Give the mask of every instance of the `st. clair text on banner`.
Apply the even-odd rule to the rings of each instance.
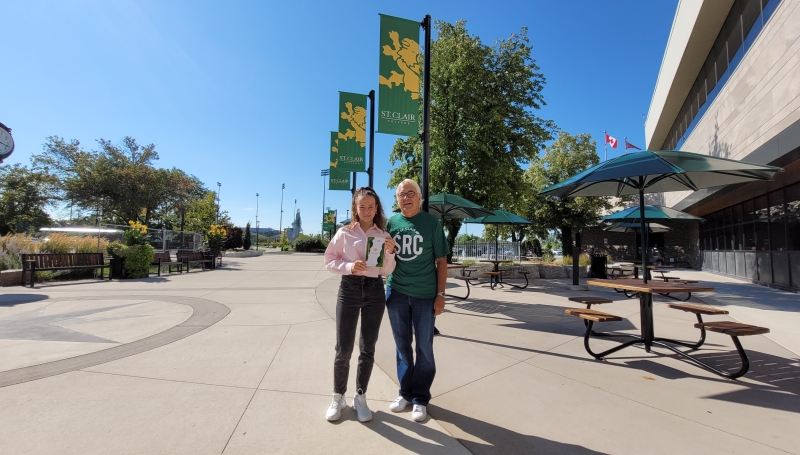
[[[423,62],[419,44],[419,22],[380,14],[379,93],[377,132],[382,133],[416,137],[419,133],[419,105],[421,98],[420,92]]]
[[[330,162],[329,185],[329,190],[344,190],[349,191],[351,188],[351,172],[347,171],[339,170],[338,165],[339,156],[338,149],[338,132],[331,132],[330,145]]]
[[[340,92],[339,111],[338,144],[338,162],[337,169],[354,172],[366,172],[366,127],[367,95]]]

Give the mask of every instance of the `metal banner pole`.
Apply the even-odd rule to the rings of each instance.
[[[375,123],[375,113],[376,109],[375,104],[375,90],[370,90],[368,97],[370,101],[370,120],[369,143],[369,160],[368,175],[369,187],[374,189],[374,145]]]
[[[422,210],[428,213],[429,179],[430,137],[430,86],[431,44],[431,34],[432,30],[431,15],[426,15],[422,23],[425,33],[424,64],[423,93],[423,127],[422,138],[423,148],[422,171]]]

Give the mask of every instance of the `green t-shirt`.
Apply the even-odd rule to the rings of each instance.
[[[448,246],[441,223],[438,218],[421,210],[417,215],[407,218],[400,214],[393,215],[387,222],[387,232],[393,237],[398,249],[395,257],[396,261],[395,271],[388,277],[387,284],[393,289],[412,297],[423,298],[432,298],[436,296],[437,290],[437,279],[435,259],[447,256],[448,252]]]

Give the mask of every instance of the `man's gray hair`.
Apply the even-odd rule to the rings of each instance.
[[[414,187],[416,192],[421,195],[421,189],[418,183],[415,181],[411,179],[404,179],[403,181],[399,183],[396,189],[396,195],[399,191],[400,186],[404,184],[408,184]]]

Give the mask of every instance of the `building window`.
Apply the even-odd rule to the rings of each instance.
[[[685,139],[691,132],[707,106],[714,98],[762,30],[764,25],[781,0],[735,0],[727,17],[688,94],[678,115],[660,148],[665,151],[679,149]]]

